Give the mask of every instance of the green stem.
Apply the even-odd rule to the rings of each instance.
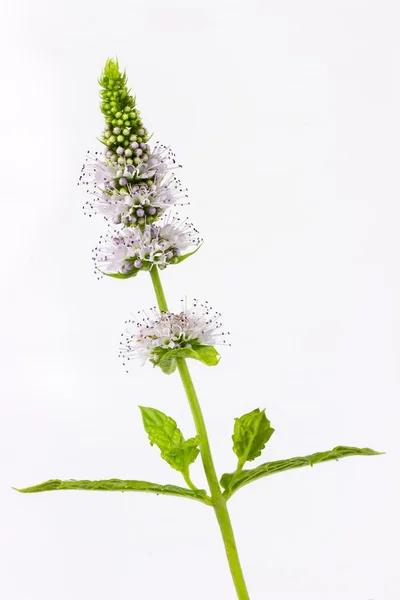
[[[158,305],[161,312],[168,312],[168,307],[159,275],[159,271],[158,268],[155,264],[150,271],[150,273]]]
[[[238,461],[237,467],[235,471],[233,476],[234,478],[238,476],[241,472],[245,463],[245,461],[242,461],[240,458]]]
[[[189,403],[200,442],[200,451],[204,469],[211,493],[212,504],[219,524],[232,577],[239,600],[250,600],[240,562],[233,530],[225,499],[221,490],[212,457],[206,426],[199,402],[185,358],[177,358],[177,364],[180,375]],[[166,301],[157,267],[155,265],[150,272],[160,311],[164,312],[168,310]]]
[[[194,491],[198,491],[199,488],[193,483],[190,477],[189,470],[187,470],[186,474],[184,471],[183,476],[183,477],[188,487]]]
[[[231,522],[225,499],[222,494],[219,484],[213,461],[206,428],[200,405],[197,396],[186,361],[184,358],[178,358],[177,363],[182,382],[185,389],[196,427],[197,433],[200,439],[200,448],[203,465],[211,493],[212,502],[220,528],[224,543],[227,557],[233,580],[239,600],[249,600],[249,596],[243,574],[239,558]]]

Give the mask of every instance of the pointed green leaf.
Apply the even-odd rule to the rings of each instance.
[[[144,427],[148,435],[151,445],[156,444],[161,451],[162,458],[174,469],[182,473],[187,474],[189,465],[196,459],[199,453],[199,442],[198,437],[192,438],[185,440],[175,421],[162,412],[152,408],[146,407],[139,407],[141,411]]]
[[[224,496],[229,497],[241,487],[263,477],[291,469],[299,468],[305,466],[312,466],[316,464],[332,460],[338,460],[345,457],[352,456],[370,456],[384,454],[368,448],[361,448],[342,446],[338,446],[329,451],[315,453],[310,455],[265,463],[250,470],[244,470],[237,476],[232,473],[223,475],[221,479],[221,486],[225,489]]]
[[[234,443],[233,449],[239,460],[239,464],[243,465],[247,461],[251,461],[260,456],[263,449],[275,430],[270,426],[270,422],[265,415],[265,409],[261,411],[257,408],[251,412],[243,415],[242,417],[235,419],[234,432],[232,439]]]
[[[88,480],[69,480],[65,481],[59,480],[50,480],[35,486],[20,489],[13,488],[22,493],[34,493],[57,490],[83,490],[106,491],[114,491],[127,492],[131,491],[148,492],[157,494],[170,495],[185,497],[201,501],[207,504],[210,504],[207,494],[205,490],[192,490],[173,485],[162,485],[144,481],[111,479],[109,480],[90,481]]]
[[[175,264],[181,263],[182,262],[188,258],[196,253],[201,247],[203,243],[202,243],[193,251],[175,258]]]

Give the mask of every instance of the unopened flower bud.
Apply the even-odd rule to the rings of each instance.
[[[142,266],[142,261],[138,259],[134,261],[134,266],[135,268],[140,269]]]
[[[122,155],[124,151],[122,147],[120,145],[117,149],[117,153],[118,155]]]

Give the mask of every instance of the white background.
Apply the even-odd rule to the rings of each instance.
[[[82,216],[83,190],[75,185],[87,149],[99,149],[96,139],[102,129],[97,80],[107,56],[117,56],[126,70],[147,128],[173,149],[184,166],[180,176],[190,191],[189,213],[206,242],[196,257],[162,274],[171,308],[184,296],[206,298],[223,313],[224,327],[232,332],[232,348],[224,350],[219,368],[190,365],[204,409],[219,474],[235,467],[230,438],[234,417],[263,406],[276,429],[263,460],[279,459],[344,445],[368,446],[388,452],[382,457],[350,459],[281,474],[250,485],[231,500],[230,509],[252,600],[396,600],[400,594],[397,558],[399,550],[399,274],[400,47],[398,3],[394,1],[172,1],[20,1],[2,2],[1,130],[2,204],[0,495],[0,597],[8,600],[131,599],[231,599],[235,596],[213,512],[202,505],[182,499],[147,495],[74,492],[21,495],[11,489],[53,478],[134,478],[182,484],[179,473],[171,471],[147,441],[136,405],[151,405],[173,416],[187,437],[195,432],[178,377],[137,365],[127,376],[117,357],[119,337],[129,313],[155,304],[148,275],[125,281],[94,278],[90,254],[105,224]],[[192,474],[204,486],[199,460]]]

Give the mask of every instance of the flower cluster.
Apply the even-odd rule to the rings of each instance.
[[[122,224],[126,226],[143,226],[154,222],[169,208],[175,205],[187,203],[187,191],[183,189],[180,181],[170,172],[175,163],[170,160],[171,153],[167,147],[157,146],[146,163],[142,163],[137,167],[127,164],[115,164],[103,154],[89,155],[83,167],[79,183],[88,186],[86,191],[90,194],[90,198],[83,207],[87,215],[99,214],[116,224]]]
[[[213,311],[207,302],[202,304],[195,300],[190,308],[182,300],[182,310],[177,314],[170,312],[160,312],[155,307],[150,310],[148,314],[143,311],[139,311],[140,318],[127,321],[128,328],[120,344],[120,355],[126,366],[126,362],[137,357],[144,362],[148,359],[157,364],[162,350],[193,349],[204,346],[213,346],[217,344],[227,344],[228,333],[219,332],[221,325],[219,319],[221,314]]]
[[[182,220],[176,216],[163,218],[161,225],[147,225],[143,228],[137,227],[126,227],[121,230],[110,229],[105,236],[102,236],[98,245],[93,251],[93,259],[97,270],[104,274],[128,277],[135,275],[141,270],[150,270],[154,264],[163,269],[170,264],[175,264],[187,258],[182,253],[190,247],[197,246],[201,243],[197,230],[186,219]]]
[[[84,186],[89,197],[83,208],[86,215],[101,215],[108,223],[108,231],[101,238],[93,253],[95,272],[122,279],[133,277],[141,271],[165,268],[169,265],[181,262],[198,250],[201,243],[197,230],[185,219],[167,214],[167,210],[187,203],[187,192],[173,172],[179,165],[170,149],[158,143],[153,147],[149,144],[150,137],[142,122],[135,100],[127,87],[126,73],[121,73],[117,60],[109,59],[99,80],[101,87],[101,109],[105,117],[105,127],[100,140],[105,145],[104,152],[88,153],[78,183]],[[182,350],[206,364],[217,364],[218,356],[212,345],[226,339],[216,331],[220,326],[217,313],[211,314],[208,304],[200,305],[196,302],[189,312],[186,307],[178,314],[153,310],[150,317],[145,316],[135,333],[128,335],[120,353],[128,360],[135,356],[147,358],[161,366],[160,353],[166,350]],[[172,367],[170,363],[162,368],[167,372]]]
[[[101,87],[101,108],[106,120],[101,140],[105,147],[102,153],[88,154],[78,183],[87,186],[87,191],[91,198],[84,206],[86,214],[101,214],[114,223],[126,226],[143,226],[154,222],[172,205],[185,203],[187,195],[180,182],[170,171],[178,167],[173,153],[166,147],[157,143],[152,150],[148,142],[150,137],[142,122],[135,100],[128,91],[126,73],[121,73],[117,62],[109,58],[99,81]]]

